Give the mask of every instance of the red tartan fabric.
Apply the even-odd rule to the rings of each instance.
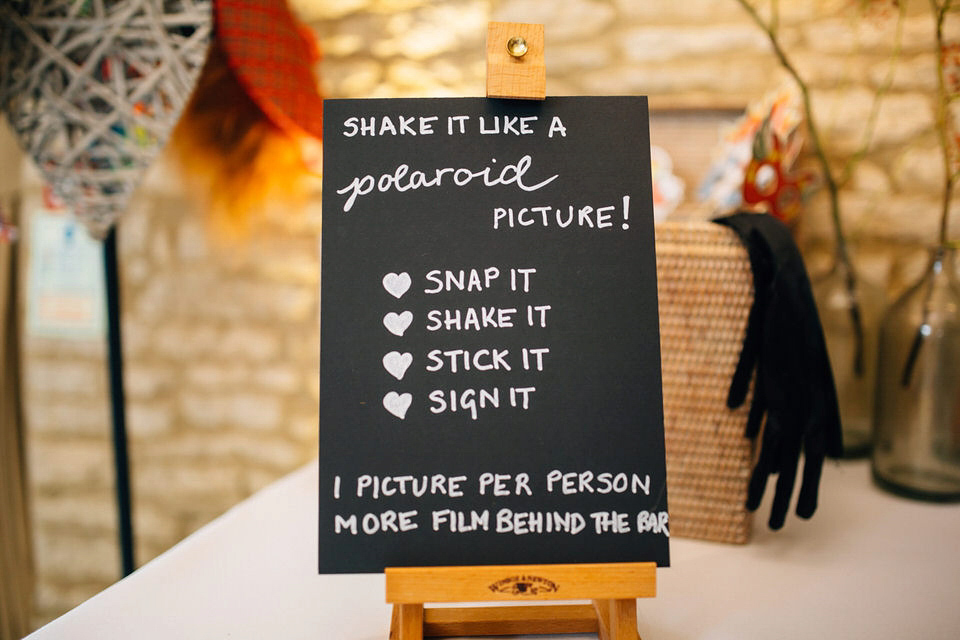
[[[286,0],[215,0],[216,35],[226,54],[228,62],[251,97],[273,122],[290,133],[306,133],[320,139],[322,135],[322,101],[312,69],[319,56],[313,38],[296,20],[288,8]]]

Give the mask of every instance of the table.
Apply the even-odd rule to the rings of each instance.
[[[675,538],[671,541],[672,568],[658,570],[658,597],[638,602],[639,630],[646,640],[716,639],[885,638],[957,639],[960,635],[960,505],[924,504],[889,495],[872,486],[866,461],[827,463],[822,479],[820,509],[809,522],[790,516],[783,530],[771,533],[765,525],[770,496],[758,514],[754,538],[749,545],[735,546]],[[28,637],[32,640],[125,638],[386,640],[391,609],[385,604],[383,575],[316,575],[317,469],[316,461],[254,495],[123,580]],[[591,636],[573,636],[558,636],[574,640]]]

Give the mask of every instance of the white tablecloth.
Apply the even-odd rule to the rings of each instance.
[[[658,597],[638,602],[639,629],[645,640],[839,638],[960,639],[960,506],[924,504],[890,496],[872,486],[866,462],[827,464],[822,482],[820,509],[809,522],[790,516],[783,530],[771,533],[764,525],[769,501],[758,514],[754,539],[748,546],[734,546],[674,538],[671,542],[672,567],[658,570]],[[383,575],[316,575],[317,499],[317,466],[314,462],[250,498],[125,579],[28,637],[32,640],[175,639],[241,639],[386,640],[391,609],[384,602]]]

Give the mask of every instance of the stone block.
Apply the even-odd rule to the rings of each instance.
[[[59,394],[96,399],[103,398],[106,386],[106,373],[104,363],[97,361],[65,360],[30,360],[25,367],[27,375],[25,391],[30,394]]]
[[[412,10],[428,4],[428,0],[373,0],[372,11],[386,14]]]
[[[862,87],[854,86],[846,89],[826,90],[814,90],[811,96],[812,110],[826,149],[831,153],[849,154],[857,149],[862,141],[864,128],[873,107],[874,93]]]
[[[865,225],[872,236],[894,240],[927,243],[935,242],[938,234],[940,215],[939,201],[930,195],[905,194],[882,197],[871,200],[861,213],[869,219],[869,225]]]
[[[852,85],[858,86],[867,82],[867,70],[872,68],[875,60],[882,59],[875,56],[852,54],[843,54],[825,53],[816,48],[800,48],[789,52],[790,59],[802,79],[813,89],[829,90]]]
[[[226,361],[228,362],[202,362],[189,364],[184,371],[184,376],[188,385],[198,387],[205,390],[223,390],[229,388],[234,388],[247,382],[250,377],[250,372],[247,366],[238,366],[237,362]]]
[[[180,528],[178,520],[170,510],[143,500],[138,500],[133,511],[134,529],[138,542],[144,541],[169,547],[176,543],[180,536]],[[138,562],[143,563],[148,560],[138,554]]]
[[[253,431],[240,432],[235,430],[230,432],[188,432],[154,444],[147,450],[139,452],[136,462],[156,466],[233,466],[239,469],[246,469],[252,465],[287,471],[316,455],[316,438],[306,443],[288,440],[289,425],[284,423],[284,433],[261,433]]]
[[[205,300],[192,309],[193,314],[206,319],[236,323],[261,322],[276,323],[280,321],[300,321],[316,314],[317,288],[300,285],[262,282],[258,279],[242,279],[236,278],[212,283]]]
[[[307,390],[312,400],[319,403],[319,374],[317,369],[317,372],[312,373],[308,376],[307,383]]]
[[[428,90],[441,82],[424,64],[405,60],[400,60],[387,66],[386,77],[387,82],[400,88]]]
[[[464,82],[470,75],[470,67],[469,60],[463,60],[443,57],[431,60],[427,64],[427,69],[434,79],[445,85],[454,86]],[[474,59],[471,55],[470,60]]]
[[[49,359],[54,360],[72,359],[105,362],[107,358],[106,336],[87,339],[72,339],[38,336],[27,333],[23,338],[23,350],[28,354],[31,361]]]
[[[290,327],[285,339],[285,343],[280,357],[283,362],[294,365],[301,370],[316,370],[319,365],[319,328],[318,323],[299,323]]]
[[[891,89],[897,91],[909,91],[930,92],[931,94],[937,90],[937,76],[935,55],[918,55],[910,57],[897,59],[894,64]],[[868,73],[871,84],[876,87],[884,86],[887,81],[890,71],[891,60],[887,59],[870,65]]]
[[[828,198],[825,189],[820,189],[815,192],[805,201],[799,224],[799,234],[802,240],[802,246],[826,242],[832,247],[834,235],[832,219],[830,215]]]
[[[934,107],[929,97],[920,93],[908,93],[904,94],[890,94],[883,97],[878,116],[875,137],[876,146],[908,143],[918,135],[932,130],[934,125]]]
[[[254,467],[269,469],[276,473],[282,474],[290,471],[309,460],[316,453],[312,449],[275,437],[249,437],[237,436],[232,438],[229,447],[230,451],[239,458],[243,470],[241,476],[245,478],[248,470]]]
[[[631,62],[645,62],[684,59],[694,56],[705,56],[767,54],[771,52],[769,41],[762,31],[750,25],[732,24],[717,24],[707,27],[674,26],[670,27],[659,26],[653,27],[647,26],[637,27],[624,31],[620,38],[620,45],[627,60]]]
[[[110,442],[105,436],[101,441],[93,440],[32,438],[28,449],[29,473],[36,491],[87,491],[99,489],[110,489],[113,485],[113,457]]]
[[[200,508],[199,505],[215,502],[219,505],[225,502],[235,501],[239,495],[238,470],[232,466],[222,464],[212,465],[201,465],[194,462],[188,463],[158,462],[143,461],[138,465],[137,472],[133,476],[135,495],[150,499],[158,504],[169,505],[174,504]]]
[[[158,328],[152,333],[152,338],[146,348],[162,358],[175,361],[184,361],[203,358],[215,350],[221,340],[222,332],[216,324],[204,321],[184,322],[175,317],[160,323]],[[149,340],[150,336],[144,336],[144,340]]]
[[[728,102],[733,96],[745,106],[749,101],[767,93],[779,83],[775,79],[783,75],[773,58],[756,58],[706,57],[661,64],[613,66],[585,75],[581,83],[587,93],[602,95],[640,94],[653,96],[667,94],[685,95],[699,92],[705,96],[705,105],[719,100]]]
[[[390,37],[372,43],[370,49],[374,56],[383,59],[397,57],[413,60],[425,60],[460,50],[475,50],[481,55],[487,24],[490,18],[487,2],[479,0],[467,0],[426,6],[416,12],[415,17],[393,16],[387,28],[388,33],[392,32]]]
[[[170,281],[163,277],[153,277],[146,283],[136,299],[127,307],[136,314],[140,320],[161,323],[170,318],[171,312],[177,310],[179,302],[176,298],[176,293]]]
[[[614,60],[617,53],[614,42],[591,42],[581,43],[573,41],[550,46],[545,52],[545,64],[548,77],[551,81],[569,74],[577,74],[587,72],[606,67]],[[547,95],[567,95],[551,91]]]
[[[186,426],[212,429],[220,427],[227,423],[231,412],[229,397],[221,394],[216,394],[209,392],[186,392],[179,395],[178,399],[181,416]]]
[[[574,74],[570,77],[559,79],[551,76],[548,67],[547,80],[547,95],[568,96],[582,95],[585,93],[576,83],[576,76],[583,74]]]
[[[747,15],[735,1],[699,0],[686,0],[682,2],[639,2],[635,0],[615,0],[614,4],[621,20],[645,24],[710,23],[715,21],[739,19],[748,20]],[[782,11],[795,3],[783,3]]]
[[[346,57],[361,53],[366,47],[366,42],[364,38],[358,34],[354,33],[337,33],[322,38],[321,45],[325,55],[329,59]]]
[[[198,505],[182,515],[183,527],[185,535],[189,535],[210,523],[225,512],[231,505]],[[243,495],[248,495],[245,491]]]
[[[377,0],[330,0],[318,2],[309,0],[290,0],[290,7],[300,20],[307,21],[331,20],[343,17],[353,13],[372,8]]]
[[[171,261],[171,257],[172,253],[170,239],[166,229],[159,229],[154,231],[150,238],[150,257],[155,265],[160,269],[168,267]]]
[[[929,144],[911,146],[898,155],[893,162],[892,170],[895,183],[899,191],[908,192],[942,193],[944,186],[944,166],[941,149],[931,140]]]
[[[34,627],[38,628],[69,611],[94,596],[120,578],[119,574],[111,578],[105,578],[91,581],[85,580],[75,583],[71,581],[66,582],[57,576],[38,576],[38,582],[36,592]]]
[[[232,424],[240,428],[261,431],[274,430],[279,428],[281,422],[282,408],[279,399],[270,395],[242,392],[238,392],[231,397],[229,418]]]
[[[34,497],[32,501],[32,510],[35,526],[45,530],[72,530],[76,533],[89,534],[100,533],[115,536],[117,524],[116,497],[111,491],[84,491],[65,494],[43,495]]]
[[[152,272],[152,268],[148,261],[141,256],[131,256],[121,263],[120,270],[124,288],[124,298],[130,287],[139,287],[149,280]]]
[[[243,323],[232,327],[226,331],[216,345],[217,353],[224,358],[232,360],[261,361],[273,359],[277,356],[279,350],[281,330],[276,327]]]
[[[889,193],[891,189],[891,181],[883,167],[873,162],[867,161],[861,161],[854,168],[849,185],[849,188],[859,191],[868,192]]]
[[[255,493],[276,481],[283,475],[276,472],[267,471],[258,469],[252,469],[245,472],[243,480],[244,486],[247,492],[251,494]]]
[[[896,19],[862,19],[853,11],[847,15],[808,22],[803,28],[805,40],[808,45],[826,53],[875,53],[887,55],[891,53],[895,39]],[[923,14],[906,17],[903,22],[901,47],[905,54],[919,53],[929,51],[934,40],[935,32],[934,19],[925,11]]]
[[[63,399],[35,401],[31,398],[27,405],[27,424],[30,432],[47,436],[90,436],[107,437],[111,428],[111,419],[109,415],[107,399],[100,401],[68,400]]]
[[[328,65],[321,78],[326,92],[330,95],[349,98],[366,96],[382,81],[383,71],[381,64],[370,60],[351,60]]]
[[[152,348],[154,337],[153,333],[154,327],[151,323],[146,322],[137,314],[131,313],[128,307],[122,313],[121,326],[124,357],[129,359],[140,356],[146,351]]]
[[[129,432],[132,438],[140,439],[151,438],[172,431],[175,425],[175,417],[169,401],[165,400],[150,402],[127,402],[127,419]]]
[[[176,229],[176,238],[177,256],[183,262],[191,262],[206,259],[210,256],[206,232],[200,220],[191,219],[182,221]]]
[[[252,375],[254,383],[266,391],[287,394],[293,393],[302,388],[303,377],[300,371],[296,368],[287,364],[273,364],[256,367]]]
[[[152,540],[139,536],[135,539],[135,550],[137,563],[141,566],[151,561],[168,550],[183,538],[179,535],[169,541],[163,542]]]
[[[246,391],[240,391],[231,393],[217,393],[209,392],[180,394],[180,408],[182,417],[186,425],[210,429],[232,427],[257,431],[266,431],[278,429],[281,423],[282,407],[279,398],[271,395]]]
[[[41,579],[49,579],[64,583],[91,582],[110,583],[120,577],[119,554],[115,537],[107,534],[85,535],[70,531],[53,531],[40,529],[34,537],[36,548],[35,555],[37,571]]]
[[[315,288],[319,286],[319,259],[315,245],[311,251],[288,252],[284,255],[266,256],[261,260],[257,260],[257,270],[260,275],[269,280],[282,283],[297,284]]]
[[[174,378],[173,369],[166,365],[147,362],[141,359],[128,359],[124,368],[124,389],[129,399],[141,399],[150,398],[162,394],[168,393],[173,385]]]
[[[130,206],[123,216],[123,224],[118,225],[118,240],[117,245],[121,260],[127,256],[142,255],[146,253],[149,239],[151,235],[151,227],[147,207],[143,205],[142,201],[147,199],[144,194],[139,194],[133,198]]]
[[[596,0],[556,0],[552,2],[543,2],[539,0],[513,0],[499,3],[489,20],[509,22],[534,23],[543,24],[545,42],[548,49],[555,43],[573,40],[583,40],[606,33],[609,28],[614,25],[617,14],[616,9],[609,3]],[[483,33],[487,32],[484,24]]]
[[[842,155],[852,153],[860,147],[874,103],[875,92],[862,87],[855,87],[846,90],[814,91],[812,96],[813,112],[825,138],[825,145],[829,153]],[[915,137],[931,130],[934,122],[932,105],[927,97],[918,93],[891,93],[882,97],[871,141],[871,148],[876,148],[906,143]]]
[[[288,285],[278,286],[267,286],[262,288],[266,304],[263,310],[263,318],[275,321],[301,322],[315,317],[319,314],[318,301],[318,290],[316,286]]]
[[[286,215],[269,215],[269,219],[275,232],[279,232],[291,234],[306,234],[317,241],[322,228],[322,220],[320,202],[320,186],[315,178],[305,178],[307,196],[304,202],[300,203],[296,210],[292,212],[288,211]],[[366,94],[361,93],[356,97],[362,97]],[[346,95],[342,97],[350,97]]]
[[[319,420],[317,412],[312,412],[296,413],[286,420],[286,426],[285,431],[300,442],[310,444],[316,446],[319,432]]]

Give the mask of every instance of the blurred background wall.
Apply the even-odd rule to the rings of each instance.
[[[300,212],[276,208],[256,224],[245,247],[221,243],[207,235],[199,208],[184,191],[168,157],[154,166],[119,225],[127,395],[138,563],[144,564],[248,495],[315,457],[317,428],[320,190]],[[326,97],[475,96],[484,93],[484,40],[488,20],[545,23],[548,95],[650,94],[654,142],[670,150],[690,200],[708,164],[722,124],[786,79],[765,37],[735,0],[686,0],[682,2],[638,2],[631,0],[292,0],[292,7],[317,35],[325,57],[316,69]],[[32,509],[38,582],[35,624],[54,618],[114,582],[119,574],[104,340],[42,337],[28,333],[22,343]],[[924,266],[922,244],[935,242],[943,169],[934,129],[936,75],[932,19],[926,2],[908,2],[897,68],[881,106],[869,151],[842,192],[842,212],[864,277],[895,292]],[[853,0],[798,0],[781,3],[779,37],[813,90],[813,102],[832,158],[838,162],[857,149],[878,88],[886,81],[898,11],[893,2],[864,3]],[[832,236],[822,197],[805,207],[800,234],[812,260]],[[38,175],[24,163],[22,211],[27,237],[31,212],[44,206]],[[29,263],[28,242],[23,242],[23,267]],[[12,142],[3,138],[5,158]]]

